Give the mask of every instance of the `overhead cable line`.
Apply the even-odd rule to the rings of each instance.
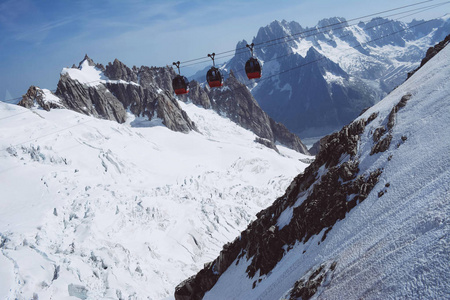
[[[298,33],[287,35],[255,44],[255,46],[260,45],[264,45],[257,48],[265,48],[285,43],[290,41],[294,41],[300,38],[306,38],[326,33],[337,30],[356,25],[357,23],[353,24],[349,23],[355,20],[359,20],[363,18],[356,18],[348,21],[336,23],[320,27],[316,27]],[[418,8],[413,9],[406,11],[384,16],[386,18],[412,12],[415,12],[396,19],[397,20],[432,9],[445,5],[450,3],[450,0],[445,2]],[[217,59],[222,59],[236,55],[249,52],[245,47],[241,47],[236,49],[215,54],[220,57]],[[180,67],[181,68],[187,67],[199,64],[207,63],[210,61],[203,57],[204,58],[194,59],[198,62],[188,64]],[[388,20],[387,22],[379,24],[366,28],[369,29],[388,23],[395,21],[396,20]],[[311,33],[309,35],[299,36],[307,33]],[[332,27],[338,25],[342,25],[341,27]],[[231,54],[223,55],[231,52],[236,52]],[[277,43],[271,43],[275,41],[280,41]],[[330,28],[326,30],[320,30],[326,28]],[[371,14],[369,16],[373,16],[376,14]],[[287,40],[285,39],[291,37]]]
[[[434,1],[436,0],[429,0],[420,2],[375,13],[356,18],[354,18],[344,22],[339,22],[320,27],[315,27],[298,33],[286,35],[285,36],[269,40],[254,45],[259,45],[270,44],[259,48],[265,48],[296,40],[293,36],[298,36],[307,33],[311,33],[300,38],[306,38],[336,30],[337,30],[356,25],[348,23],[365,18],[372,17],[381,14],[419,5],[425,3]],[[401,19],[421,12],[439,7],[450,3],[450,1],[434,4],[410,10],[389,15],[384,17],[389,17],[410,12],[415,12],[401,17],[394,20],[389,20],[383,23],[374,25],[368,28],[369,29]],[[244,53],[248,53],[246,47],[243,47],[232,50],[216,53],[216,55],[222,55],[218,60]],[[204,63],[209,62],[209,58],[206,58],[207,60],[186,65],[179,68],[181,68]],[[83,84],[88,84],[105,81],[101,79],[85,83]],[[206,59],[205,57],[182,62],[183,63]],[[23,97],[18,97],[4,101],[2,102],[7,102],[20,99]],[[343,26],[332,28],[322,31],[319,30],[331,27],[341,25]],[[274,41],[278,41],[282,40],[278,43],[268,44]],[[227,55],[223,55],[224,54],[236,51],[236,53],[229,54]],[[264,62],[267,62],[279,58],[278,57]],[[54,92],[58,89],[54,89],[50,92]],[[288,40],[283,40],[290,37],[292,38]],[[290,53],[283,56],[294,54]],[[245,50],[243,51],[237,52],[239,50]],[[0,118],[1,120],[5,118]]]
[[[342,51],[348,51],[352,49],[358,48],[388,37],[405,31],[409,29],[424,25],[434,20],[429,20],[425,21],[410,26],[383,36],[373,39],[363,43],[358,43],[358,45],[353,46],[348,49]],[[258,82],[264,81],[270,79],[274,77],[312,64],[320,61],[328,57],[323,56],[319,58],[305,63],[276,73],[265,77],[260,79]],[[38,137],[16,144],[15,146],[21,145],[21,144],[35,140],[72,128],[86,123],[93,120],[88,120],[88,121],[73,125],[69,127]],[[243,84],[242,86],[235,89],[236,90],[242,88],[247,88],[249,87],[248,83],[247,85]],[[446,13],[440,17],[447,15]],[[7,148],[0,150],[1,152]],[[18,114],[22,114],[22,112]],[[232,89],[227,88],[230,90]]]

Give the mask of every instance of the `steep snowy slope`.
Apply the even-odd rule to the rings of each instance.
[[[277,144],[280,154],[254,141],[256,136],[210,110],[179,102],[195,123],[200,133],[193,131],[188,134],[172,131],[161,125],[161,120],[129,116],[125,124],[101,120],[64,109],[47,111],[35,108],[31,110],[0,102],[0,299],[161,299],[173,294],[175,285],[196,272],[219,253],[221,245],[229,241],[245,228],[259,210],[266,207],[277,197],[281,195],[295,175],[304,170],[307,165],[299,160],[306,156]]]
[[[203,299],[366,299],[447,299],[449,295],[450,235],[450,131],[447,126],[450,122],[450,48],[448,45],[403,84],[353,122],[327,140],[327,144],[304,174],[296,178],[283,196],[270,207],[258,214],[258,219],[232,243],[226,245],[217,259],[177,288],[176,299],[199,298],[206,292]]]

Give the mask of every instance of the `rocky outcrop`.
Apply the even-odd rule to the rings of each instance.
[[[268,116],[261,109],[245,85],[241,83],[234,77],[230,76],[225,82],[224,87],[220,88],[210,89],[209,96],[213,109],[229,118],[234,122],[240,125],[244,128],[250,130],[260,137],[274,141],[274,136],[270,126],[270,121]]]
[[[407,101],[411,98],[411,94],[407,94],[402,97],[400,101],[397,105],[393,107],[388,117],[387,125],[376,128],[373,135],[373,140],[376,144],[372,148],[370,154],[371,155],[386,151],[390,146],[392,139],[392,130],[395,124],[396,115],[399,109],[405,106]]]
[[[250,262],[246,271],[249,277],[253,278],[257,273],[261,276],[269,273],[289,250],[298,242],[306,243],[310,238],[323,232],[322,242],[337,221],[345,218],[346,214],[360,202],[364,201],[378,181],[382,171],[378,169],[366,174],[360,174],[359,163],[357,155],[359,137],[363,132],[367,124],[375,118],[371,117],[367,120],[361,119],[346,126],[340,131],[332,134],[328,137],[323,148],[318,154],[315,160],[305,171],[294,179],[284,195],[276,200],[273,205],[257,214],[257,220],[251,223],[245,231],[231,243],[225,245],[218,258],[208,265],[196,275],[183,282],[176,288],[175,295],[176,300],[187,299],[201,299],[206,291],[212,288],[222,273],[233,263],[238,264],[242,258]],[[288,208],[292,210],[292,217],[290,222],[282,227],[277,226],[278,218]],[[300,198],[305,198],[299,205],[295,205]],[[342,157],[348,157],[347,161],[341,162]],[[255,279],[253,286],[258,284],[259,280]]]
[[[175,131],[184,132],[188,132],[192,130],[197,130],[195,124],[191,121],[189,117],[185,111],[181,109],[177,102],[171,95],[167,90],[166,92],[159,94],[156,100],[157,104],[156,111],[157,117],[163,120],[163,124],[170,129]]]
[[[255,142],[263,145],[267,147],[268,148],[272,149],[278,153],[279,153],[279,151],[274,143],[271,141],[270,140],[258,137],[256,137],[254,141]]]
[[[447,35],[444,40],[435,45],[434,47],[430,47],[427,51],[425,57],[423,58],[419,67],[411,72],[409,72],[407,78],[409,78],[416,72],[432,58],[438,53],[446,46],[450,43],[450,35]]]
[[[51,101],[46,97],[44,92],[43,91],[43,90],[38,87],[34,86],[30,86],[30,87],[25,95],[23,95],[21,101],[17,104],[19,105],[27,108],[31,108],[32,107],[36,104],[43,108],[44,110],[48,111],[51,109],[55,109],[64,108],[64,106],[58,101]]]
[[[93,60],[86,54],[85,55],[85,56],[82,61],[81,60],[78,67],[80,70],[83,63],[84,62],[86,61],[87,62],[89,66],[95,66],[95,64]],[[73,66],[74,68],[74,65]]]
[[[105,86],[101,84],[94,86],[81,85],[78,81],[74,80],[66,73],[61,75],[56,91],[56,95],[62,99],[62,102],[65,107],[74,111],[96,117],[110,120],[114,120],[120,123],[126,122],[126,111],[123,105]]]
[[[275,121],[269,117],[271,127],[276,142],[278,142],[284,145],[289,148],[305,154],[309,154],[307,147],[303,143],[298,136],[293,133],[287,129],[284,125]]]
[[[137,84],[138,78],[138,77],[136,73],[136,68],[134,68],[134,72],[124,64],[117,59],[115,59],[113,63],[108,63],[108,64],[105,68],[104,73],[107,77],[113,80],[123,80],[129,82],[136,82]]]
[[[182,95],[179,96],[180,100],[185,101],[186,103],[187,99],[190,99],[195,105],[203,107],[206,109],[210,109],[211,107],[211,102],[207,92],[197,81],[191,81],[189,84],[189,94],[184,96]]]
[[[333,273],[336,267],[336,262],[334,262],[328,267],[323,264],[309,274],[308,274],[301,279],[296,282],[293,287],[289,295],[289,300],[294,300],[298,299],[307,300],[311,298],[315,294],[326,278],[332,276]]]

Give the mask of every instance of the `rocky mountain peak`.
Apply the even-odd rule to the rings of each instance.
[[[116,58],[112,64],[108,62],[108,64],[105,68],[104,74],[109,78],[113,80],[123,80],[129,82],[129,81],[136,82],[137,82],[137,74],[124,64]]]
[[[323,19],[318,22],[317,27],[326,29],[324,28],[330,27],[330,28],[334,25],[341,27],[347,25],[347,21],[345,18],[341,17],[333,17],[331,18],[327,18]],[[335,25],[338,24],[340,25]]]
[[[82,64],[86,61],[87,62],[89,66],[95,66],[95,64],[93,60],[86,54],[85,55],[85,56],[82,61],[81,60],[78,66],[79,70],[80,69],[82,68]]]
[[[240,41],[236,44],[235,55],[239,55],[243,52],[244,52],[242,48],[245,48],[248,43],[245,39],[241,41]]]

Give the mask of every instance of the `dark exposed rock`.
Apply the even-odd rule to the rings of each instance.
[[[371,155],[382,152],[386,151],[389,147],[393,138],[391,133],[393,128],[395,124],[395,118],[397,113],[399,109],[405,106],[407,101],[411,98],[411,94],[405,94],[401,99],[399,103],[393,107],[388,117],[387,125],[375,129],[373,136],[373,141],[377,143],[372,147],[370,154]],[[382,140],[381,138],[386,134],[384,133],[389,132]]]
[[[170,129],[176,131],[188,133],[191,130],[197,130],[194,123],[190,119],[185,111],[181,109],[176,100],[167,91],[164,93],[160,93],[157,98],[157,106],[156,110],[157,114],[157,117],[163,120],[163,124]]]
[[[30,86],[26,94],[22,96],[22,100],[17,104],[24,107],[29,108],[33,107],[35,103],[36,103],[45,110],[48,111],[51,109],[55,109],[64,108],[64,106],[60,103],[55,102],[51,101],[47,101],[45,98],[44,93],[39,87],[34,86]]]
[[[107,83],[106,85],[107,87],[123,105],[125,107],[129,108],[131,112],[135,115],[140,115],[149,117],[151,119],[153,111],[155,110],[156,104],[154,100],[157,94],[148,89],[144,89],[142,86],[131,84],[119,84]]]
[[[385,127],[378,127],[380,128],[376,128],[373,135],[373,140],[374,142],[378,142],[380,140],[381,136],[383,136],[386,131]]]
[[[192,130],[197,130],[196,126],[190,119],[186,112],[181,109],[177,102],[168,91],[162,92],[156,88],[143,88],[142,86],[130,84],[116,84],[108,83],[107,86],[110,91],[122,102],[124,106],[129,108],[134,115],[140,115],[145,116],[151,119],[156,115],[156,117],[160,118],[165,126],[174,131],[184,132],[186,133]]]
[[[79,64],[78,68],[81,69],[81,66],[84,61],[87,61],[89,66],[95,66],[95,64],[93,60],[86,54],[84,58]]]
[[[425,57],[423,58],[419,67],[411,72],[408,73],[407,80],[424,65],[432,58],[450,43],[450,35],[447,35],[444,40],[440,42],[433,47],[430,47],[427,51]]]
[[[259,269],[259,275],[267,274],[272,270],[285,254],[285,245],[289,248],[299,241],[305,243],[314,235],[317,235],[325,229],[322,241],[337,221],[343,219],[350,210],[367,197],[377,182],[382,171],[378,169],[367,174],[359,174],[359,163],[356,156],[359,137],[363,132],[367,123],[365,119],[360,119],[327,137],[325,145],[316,157],[315,161],[301,174],[296,177],[286,191],[284,195],[276,200],[273,205],[257,214],[257,219],[248,226],[233,242],[226,245],[217,259],[208,265],[196,275],[183,282],[175,290],[175,299],[201,299],[206,291],[211,289],[222,273],[235,261],[245,258],[251,261],[247,269],[247,273],[250,278],[254,277]],[[293,214],[290,223],[281,228],[277,227],[277,221],[282,212],[296,203],[300,196],[306,199],[298,206],[293,209]],[[314,291],[314,277],[308,287],[308,291]],[[341,162],[343,157],[347,157],[346,161]]]
[[[97,69],[103,72],[105,71],[105,66],[104,68],[103,64],[99,63],[98,62],[95,66]]]
[[[30,86],[30,87],[25,95],[23,95],[21,101],[17,104],[26,108],[30,108],[34,106],[35,100],[37,100],[37,98],[42,98],[42,92],[35,86]]]
[[[387,126],[388,130],[391,130],[393,127],[395,123],[395,116],[399,109],[405,106],[407,101],[411,98],[411,94],[407,94],[403,96],[400,101],[396,106],[394,106],[389,115],[388,120]]]
[[[309,299],[316,293],[318,288],[323,282],[326,278],[331,276],[336,266],[335,262],[328,267],[324,265],[320,265],[318,268],[313,271],[311,275],[308,276],[306,275],[296,282],[293,287],[289,295],[289,300],[293,300],[300,299],[305,300]]]
[[[303,144],[299,137],[288,130],[283,124],[276,122],[271,118],[269,117],[271,128],[272,129],[275,140],[275,141],[279,142],[284,145],[301,153],[308,154],[309,154],[307,147]]]
[[[226,81],[224,87],[222,88],[211,89],[209,95],[213,109],[226,116],[236,123],[241,125],[243,127],[252,131],[260,137],[273,141],[274,139],[273,133],[270,127],[270,121],[268,115],[264,114],[254,98],[246,87],[233,77],[229,77]]]
[[[366,125],[374,120],[378,116],[378,112],[375,112],[371,114],[368,119],[366,123]]]
[[[386,151],[389,147],[392,140],[392,136],[393,135],[389,134],[388,135],[372,147],[370,154],[371,155]]]
[[[189,98],[195,105],[203,107],[206,109],[210,109],[211,107],[211,103],[208,95],[205,89],[203,89],[197,81],[191,81],[189,84],[189,96],[179,97],[181,99],[189,97]]]
[[[320,140],[313,144],[313,146],[307,151],[309,151],[311,155],[317,155],[320,151],[327,143],[329,135],[322,137]]]
[[[96,117],[112,120],[122,123],[126,121],[126,112],[123,105],[105,86],[101,84],[94,86],[81,85],[78,81],[71,79],[67,73],[61,75],[56,92],[56,95],[61,98],[65,107],[78,112]]]
[[[269,148],[275,150],[278,154],[279,152],[279,151],[273,142],[267,139],[265,139],[257,137],[254,141],[257,143],[259,143]]]
[[[124,64],[117,59],[115,59],[113,63],[108,63],[108,64],[104,70],[104,74],[109,78],[113,80],[123,80],[128,82],[132,81],[137,83],[137,74],[134,72]]]
[[[170,67],[163,67],[165,68],[157,67],[153,67],[141,66],[138,70],[134,68],[134,72],[138,71],[137,72],[139,79],[139,83],[143,88],[148,89],[148,88],[153,89],[160,89],[164,91],[169,91],[171,95],[173,95],[172,80],[176,74],[174,70]]]

